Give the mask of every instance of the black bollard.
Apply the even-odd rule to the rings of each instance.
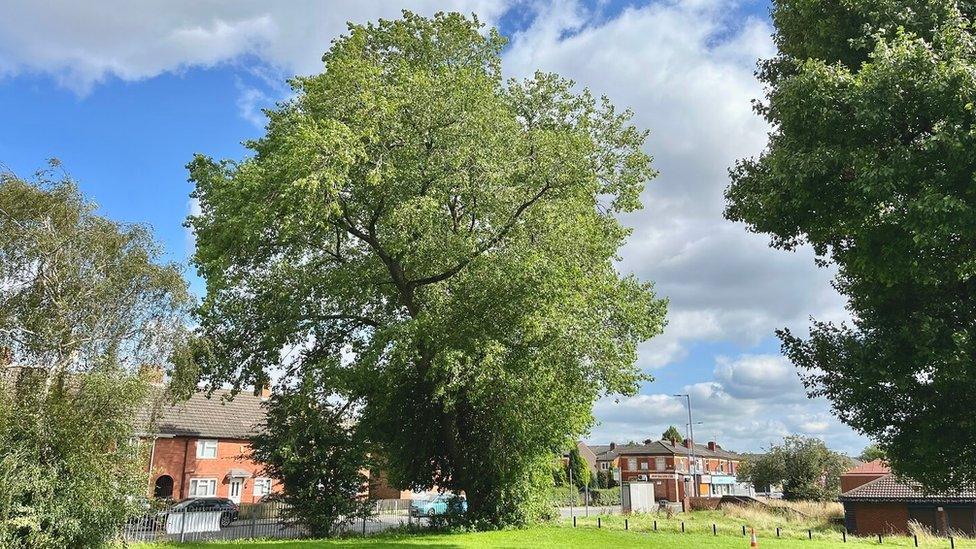
[[[573,527],[575,528],[577,525],[577,521],[576,516],[573,516]]]
[[[917,534],[915,534],[913,535],[914,541],[914,546],[917,547],[918,547],[918,539]]]
[[[683,534],[685,531],[685,524],[683,520],[681,523],[681,530]]]
[[[949,538],[950,542],[950,548],[953,549],[954,549],[954,539],[951,535]]]
[[[842,532],[843,538],[843,542],[846,543],[847,539],[847,531],[846,526]]]
[[[746,534],[746,527],[744,524],[742,527],[742,535],[745,536]]]
[[[656,531],[657,531],[657,522],[658,521],[654,520],[653,525],[653,530]]]
[[[717,535],[717,531],[716,524],[713,523],[713,535]]]
[[[812,530],[810,529],[808,529],[808,539],[812,540]]]
[[[780,537],[780,529],[778,526],[776,529],[776,536],[777,538]]]
[[[625,518],[625,530],[629,530],[629,524],[628,519]]]
[[[598,517],[598,528],[601,528],[602,526],[601,517]]]
[[[882,536],[879,532],[878,536],[878,540],[879,544],[881,544],[883,543]]]

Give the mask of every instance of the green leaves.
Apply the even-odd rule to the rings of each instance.
[[[778,3],[774,16],[781,55],[765,63],[761,76],[770,91],[759,110],[774,128],[767,150],[758,158],[741,161],[732,171],[725,216],[771,236],[773,246],[789,249],[808,242],[818,254],[818,262],[837,264],[839,272],[835,285],[848,299],[854,326],[814,323],[809,340],[781,331],[785,353],[808,372],[805,380],[812,395],[828,396],[841,419],[880,442],[895,469],[937,490],[974,480],[971,469],[950,464],[976,459],[976,430],[970,425],[948,425],[948,419],[965,413],[957,405],[976,389],[973,364],[973,261],[976,256],[976,198],[973,175],[976,171],[976,119],[969,105],[976,99],[976,47],[972,30],[973,3],[945,1],[907,2],[892,0],[833,3],[791,0]]]
[[[643,183],[655,174],[642,147],[647,133],[632,126],[630,116],[555,75],[540,73],[525,81],[502,81],[499,52],[505,40],[473,19],[446,13],[427,19],[406,12],[402,19],[352,27],[323,57],[324,73],[293,80],[295,99],[269,114],[268,134],[251,144],[256,155],[237,164],[198,157],[189,167],[203,213],[190,219],[199,246],[194,260],[207,279],[208,293],[200,311],[203,334],[213,342],[214,361],[204,370],[212,383],[251,384],[276,367],[296,373],[329,369],[332,392],[359,405],[359,427],[386,461],[391,481],[403,487],[464,489],[472,516],[496,524],[525,521],[541,513],[533,482],[549,482],[551,456],[590,425],[593,399],[607,392],[633,393],[643,376],[635,366],[637,344],[661,332],[666,303],[656,298],[649,284],[618,276],[613,261],[628,232],[614,214],[638,208]]]

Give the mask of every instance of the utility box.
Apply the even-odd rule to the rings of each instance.
[[[654,484],[651,482],[639,482],[625,482],[621,484],[621,498],[622,510],[624,514],[635,513],[649,513],[656,510],[654,494]]]

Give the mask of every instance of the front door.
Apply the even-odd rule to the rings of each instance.
[[[240,503],[241,498],[242,484],[242,479],[231,479],[229,485],[228,498],[232,501],[236,503]]]

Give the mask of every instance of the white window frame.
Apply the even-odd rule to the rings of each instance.
[[[216,496],[217,488],[217,478],[201,478],[190,478],[188,497],[212,497]],[[207,493],[199,493],[200,487],[205,484],[208,486],[212,486],[212,491],[207,489]]]
[[[196,454],[197,459],[216,459],[218,456],[218,439],[197,439]],[[212,449],[213,455],[207,455],[210,449]]]
[[[637,470],[637,459],[635,458],[628,458],[627,462],[628,466],[628,470],[634,471]]]
[[[259,477],[254,479],[253,484],[253,496],[258,497],[263,497],[268,495],[271,493],[272,483],[272,479],[265,477]]]
[[[655,460],[655,470],[659,471],[663,471],[666,470],[666,461],[664,457],[656,457]]]
[[[639,469],[643,471],[645,471],[649,470],[649,465],[648,460],[644,459],[646,460],[641,460],[639,463]]]
[[[604,461],[600,463],[600,469],[604,471],[609,470],[609,462]]]

